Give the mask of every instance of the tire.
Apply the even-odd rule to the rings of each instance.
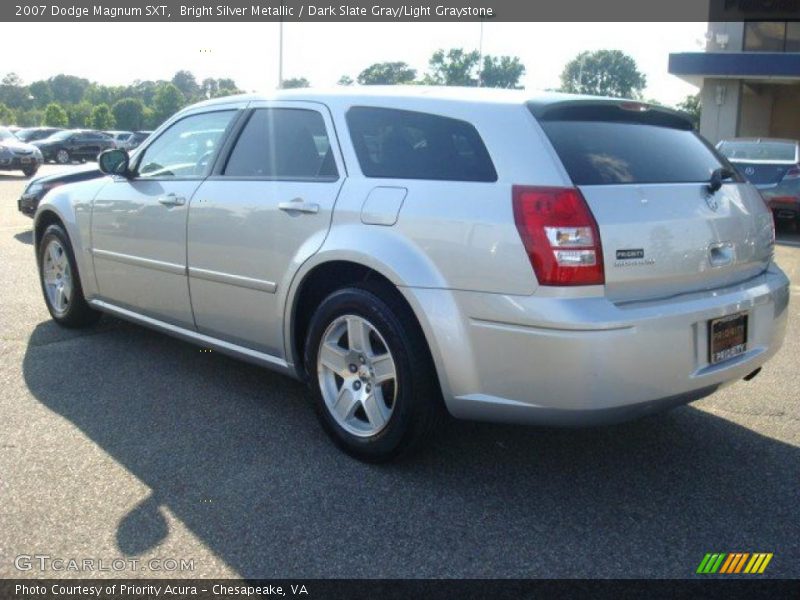
[[[304,359],[309,389],[320,422],[335,444],[355,458],[369,462],[384,462],[417,449],[435,429],[446,414],[436,373],[427,343],[413,313],[388,285],[360,284],[333,292],[319,305],[309,325]],[[352,339],[367,339],[365,343],[350,341],[350,331],[361,332]],[[385,379],[393,370],[394,378]],[[324,347],[323,360],[319,356]]]
[[[30,178],[32,177],[38,172],[39,166],[37,165],[38,166],[30,167],[26,167],[22,169],[23,172],[26,177]]]
[[[53,319],[60,325],[70,328],[77,328],[89,326],[98,320],[101,313],[92,309],[85,300],[77,270],[74,255],[68,236],[61,226],[55,224],[47,227],[37,249],[37,261],[39,269],[39,278],[46,305]]]
[[[72,159],[69,152],[65,149],[61,149],[56,152],[55,157],[56,162],[63,165],[66,164],[70,164]]]

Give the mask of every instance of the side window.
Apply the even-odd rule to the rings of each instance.
[[[275,179],[301,179],[336,180],[338,175],[330,142],[321,113],[312,110],[287,108],[266,108],[254,110],[242,131],[222,173],[230,177],[249,177]]]
[[[347,120],[351,136],[362,171],[366,177],[492,182],[497,180],[497,174],[486,147],[474,126],[464,121],[425,113],[392,109],[361,107],[354,107],[347,112]]]
[[[235,113],[233,109],[192,115],[178,121],[161,134],[143,153],[138,163],[137,176],[141,178],[182,178],[201,177],[207,174],[211,161],[227,127]]]

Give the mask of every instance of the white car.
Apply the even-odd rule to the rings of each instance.
[[[115,144],[115,147],[128,150],[132,149],[129,144],[129,141],[133,134],[133,132],[129,131],[118,131],[108,131],[102,132],[111,137]]]

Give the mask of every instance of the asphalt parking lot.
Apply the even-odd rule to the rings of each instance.
[[[334,449],[318,426],[300,383],[108,317],[91,330],[66,331],[51,323],[37,281],[29,219],[16,212],[16,200],[26,181],[19,175],[0,172],[0,325],[0,577],[43,576],[373,577],[689,577],[707,552],[773,552],[765,577],[800,577],[800,234],[781,232],[776,257],[793,281],[788,337],[782,350],[754,381],[739,383],[697,403],[626,425],[582,430],[564,430],[466,423],[450,423],[428,450],[396,465],[361,465]],[[195,570],[182,573],[130,569],[101,573],[17,571],[14,557],[37,554],[65,558],[192,559]]]

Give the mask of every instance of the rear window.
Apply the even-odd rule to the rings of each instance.
[[[724,141],[719,144],[719,151],[728,158],[732,160],[794,161],[796,160],[796,145],[791,142],[765,141]]]
[[[497,174],[486,147],[474,126],[464,121],[420,112],[378,108],[354,107],[347,112],[347,120],[351,136],[362,171],[366,177],[435,180],[492,182],[497,180]]]
[[[542,120],[540,123],[575,185],[671,183],[707,182],[713,171],[723,166],[714,151],[692,131],[652,124],[602,121],[572,120]]]

